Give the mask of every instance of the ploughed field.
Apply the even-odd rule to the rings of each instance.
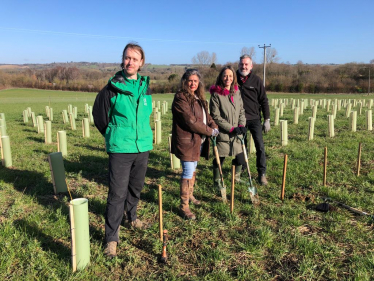
[[[333,203],[328,213],[317,212],[314,207],[328,197],[374,215],[374,131],[366,130],[366,110],[372,96],[354,95],[312,95],[268,94],[271,105],[289,99],[280,118],[288,121],[288,145],[282,146],[280,125],[274,126],[275,107],[271,106],[271,131],[263,137],[266,149],[269,186],[263,188],[257,184],[261,203],[256,209],[251,203],[246,184],[236,184],[235,189],[235,208],[231,214],[229,204],[223,204],[218,191],[213,189],[212,166],[213,152],[209,161],[199,161],[195,197],[203,202],[202,207],[191,206],[197,221],[185,221],[178,216],[180,171],[171,170],[168,141],[172,122],[171,106],[173,94],[153,94],[153,101],[168,101],[168,112],[162,116],[162,143],[155,145],[150,154],[149,165],[138,211],[139,218],[153,224],[150,229],[133,231],[121,226],[117,259],[107,260],[103,255],[104,219],[107,191],[107,171],[108,159],[103,138],[91,123],[89,138],[82,138],[82,119],[86,117],[85,104],[92,105],[96,94],[90,93],[16,89],[0,91],[0,113],[4,113],[10,139],[13,167],[0,167],[0,280],[7,280],[120,280],[203,280],[341,280],[345,279],[372,280],[374,276],[374,221],[368,216],[359,216]],[[73,198],[88,198],[89,210],[91,264],[85,270],[72,273],[71,266],[69,203],[69,194],[54,195],[49,164],[47,158],[48,154],[57,151],[56,135],[59,130],[66,130],[68,155],[64,159],[67,182]],[[344,105],[337,112],[334,127],[335,137],[329,137],[327,115],[331,114],[323,104],[324,99],[351,101],[353,110],[358,112],[356,133],[352,131]],[[25,125],[21,114],[27,107],[47,121],[45,106],[53,107],[52,144],[44,144],[44,134],[40,134],[30,119]],[[159,238],[158,211],[158,183],[163,187],[163,227],[169,231],[169,241],[167,246],[168,260],[166,264],[157,263],[163,246]],[[64,124],[61,112],[70,105],[78,107],[77,130],[72,131],[69,123]],[[298,124],[293,124],[292,100],[308,99],[308,105],[299,117]],[[318,103],[313,140],[308,140],[309,119],[312,115],[311,99]],[[229,200],[231,196],[231,162],[228,158],[222,167]],[[288,157],[284,202],[280,200],[285,153]],[[255,156],[251,153],[249,159],[252,178],[256,178]],[[356,175],[359,142],[362,144],[360,175]],[[327,147],[327,169],[326,186],[323,185],[325,147]],[[360,115],[358,102],[354,107],[354,100],[366,100]],[[153,113],[150,121],[154,129]],[[241,179],[248,180],[244,173]]]

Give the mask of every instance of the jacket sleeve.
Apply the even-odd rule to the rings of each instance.
[[[241,97],[241,93],[239,92],[237,92],[239,103],[240,110],[239,115],[239,119],[238,124],[244,126],[246,125],[246,121],[244,105],[243,101]]]
[[[210,103],[210,113],[213,119],[218,126],[220,131],[224,132],[225,133],[229,133],[233,125],[228,122],[228,121],[221,117],[220,110],[220,104],[218,95],[215,93],[214,92],[211,96]]]
[[[177,120],[181,120],[178,123],[180,127],[186,130],[203,135],[212,136],[213,129],[196,118],[185,96],[181,93],[176,93],[173,103],[173,114]],[[208,117],[208,115],[210,114],[206,113]]]
[[[265,120],[268,119],[270,119],[270,112],[268,100],[265,89],[261,80],[259,80],[259,84],[260,84],[258,87],[259,90],[258,95],[258,101],[261,107],[262,113]]]
[[[109,123],[109,113],[111,106],[111,98],[116,94],[110,90],[107,84],[98,94],[96,97],[93,107],[93,111],[92,112],[94,120],[95,125],[101,134],[104,135]]]

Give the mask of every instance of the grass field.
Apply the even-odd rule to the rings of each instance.
[[[138,211],[138,217],[154,225],[146,231],[135,231],[121,227],[118,257],[107,261],[103,255],[104,218],[107,190],[107,170],[108,160],[103,139],[99,132],[91,125],[91,138],[83,138],[81,127],[85,102],[92,106],[96,93],[50,91],[23,89],[0,90],[0,112],[5,113],[8,134],[11,142],[13,168],[0,168],[0,280],[374,280],[374,221],[369,217],[355,215],[338,206],[326,213],[316,212],[312,206],[322,202],[322,197],[327,196],[374,215],[374,132],[365,130],[365,107],[357,122],[357,132],[351,132],[344,108],[337,113],[334,138],[328,138],[326,109],[318,107],[314,140],[308,141],[308,119],[312,114],[310,105],[299,118],[299,125],[292,124],[293,112],[288,105],[281,119],[288,120],[289,143],[281,147],[279,126],[273,126],[274,108],[271,108],[272,130],[264,137],[267,159],[269,187],[258,187],[262,204],[256,208],[252,205],[245,185],[235,185],[235,212],[230,214],[230,206],[222,203],[217,191],[212,188],[212,161],[201,160],[198,165],[196,197],[205,203],[200,207],[191,207],[197,217],[197,221],[185,221],[178,216],[180,172],[170,169],[167,139],[171,131],[172,114],[170,110],[162,118],[163,133],[162,142],[151,151],[145,185]],[[54,195],[47,155],[57,151],[56,134],[58,130],[67,130],[68,156],[64,159],[67,181],[74,198],[89,198],[91,264],[83,271],[72,273],[71,264],[68,194]],[[28,107],[46,120],[45,105],[54,109],[53,134],[53,145],[44,145],[44,135],[37,133],[37,128],[23,123],[22,111]],[[155,184],[163,185],[164,228],[169,231],[168,264],[158,264],[162,246],[158,231],[158,193]],[[373,97],[352,95],[295,95],[285,94],[269,94],[269,98],[368,99]],[[69,124],[63,124],[61,113],[70,104],[78,107],[77,131],[71,131]],[[288,158],[285,201],[279,199],[285,153]],[[328,147],[327,186],[323,186],[324,147]],[[226,185],[230,187],[231,165],[228,159],[223,168]],[[362,142],[361,176],[356,176],[358,145]],[[156,95],[152,99],[172,103],[173,94]],[[252,153],[249,159],[252,176],[256,177],[255,157]]]

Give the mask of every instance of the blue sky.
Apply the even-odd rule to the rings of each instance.
[[[106,1],[98,0],[84,1],[0,0],[0,64],[44,63],[74,61],[103,62],[119,62],[123,48],[129,41],[137,41],[145,50],[146,62],[154,64],[190,63],[193,56],[204,50],[217,53],[217,62],[222,64],[238,60],[242,47],[257,47],[255,61],[261,62],[263,48],[259,50],[258,45],[271,44],[277,51],[281,62],[295,63],[300,60],[305,63],[337,63],[360,62],[367,63],[374,58],[374,0],[339,1],[331,0],[205,1]]]

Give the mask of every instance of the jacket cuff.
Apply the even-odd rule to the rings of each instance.
[[[229,132],[232,133],[235,128],[236,127],[232,127]]]

